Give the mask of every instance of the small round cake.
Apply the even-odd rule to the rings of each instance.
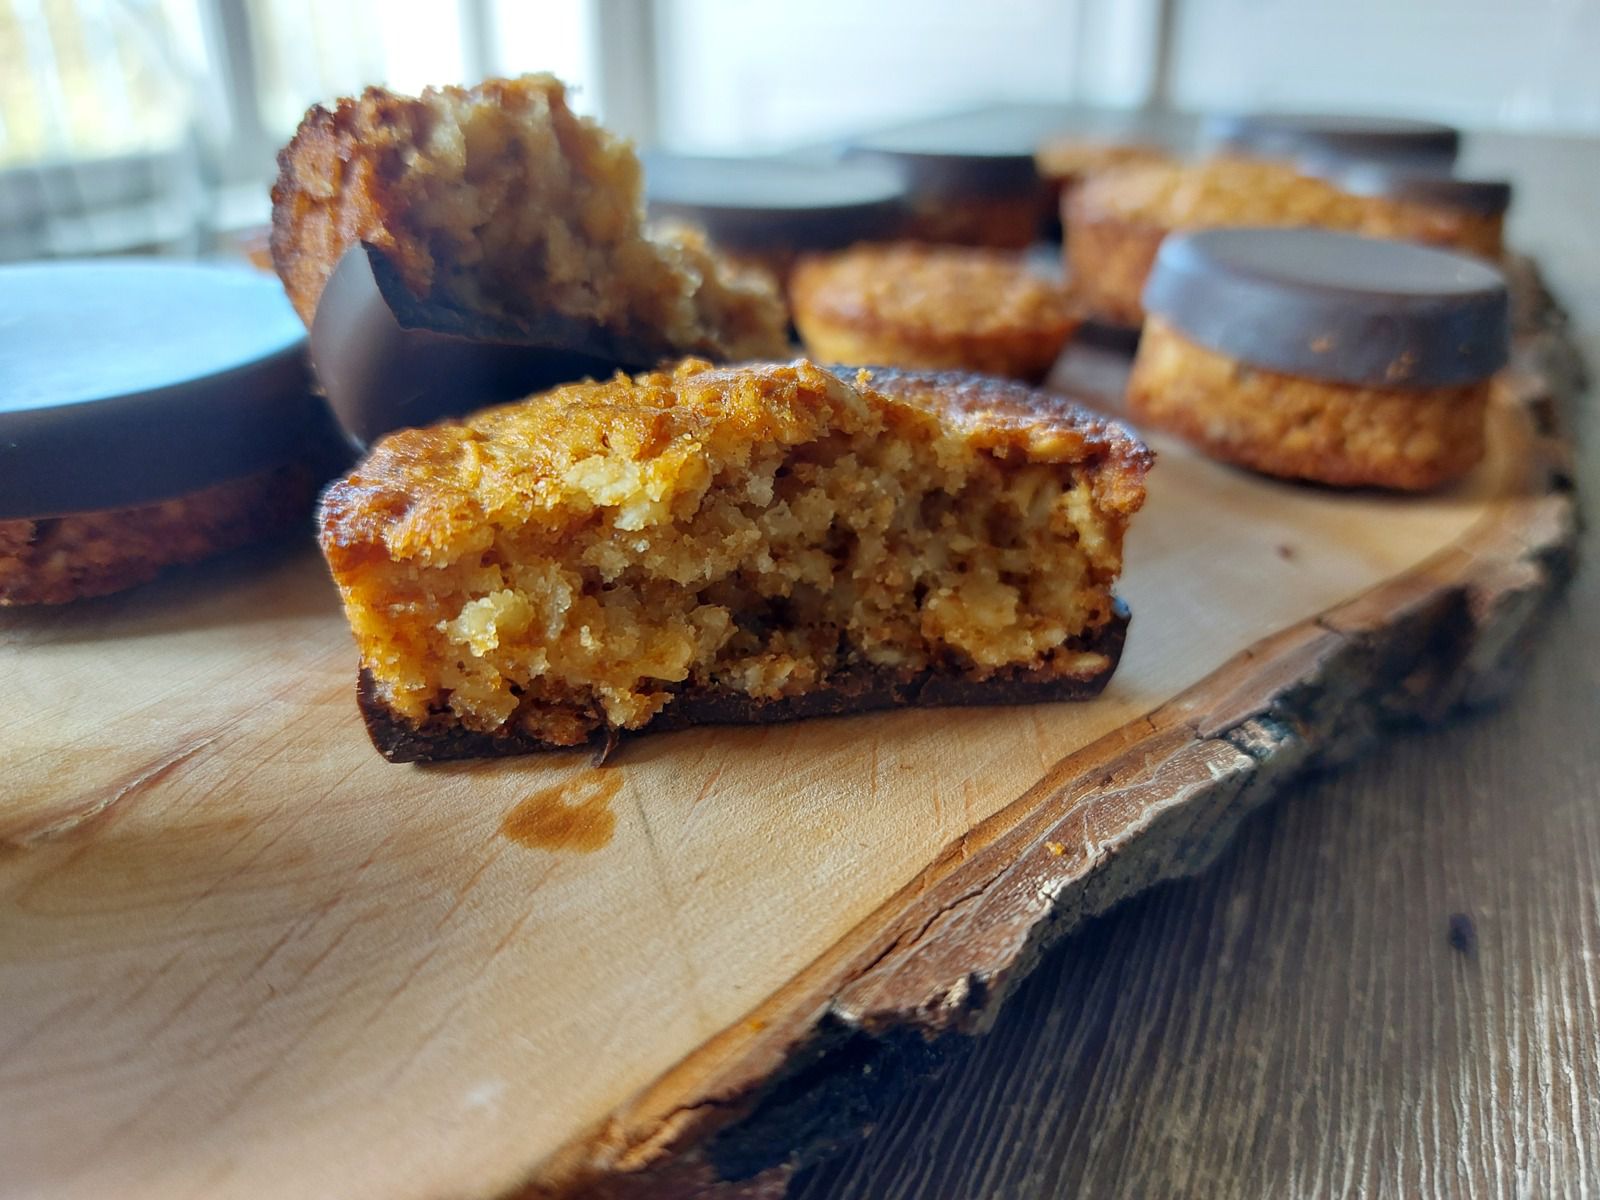
[[[888,241],[903,233],[907,213],[904,187],[898,173],[886,164],[867,161],[818,161],[772,157],[725,157],[678,155],[657,152],[643,155],[649,216],[698,226],[718,249],[737,260],[765,268],[780,279],[786,278],[799,254],[839,250],[861,241]]]
[[[1447,171],[1459,153],[1460,131],[1446,124],[1414,119],[1335,114],[1254,112],[1211,115],[1203,125],[1203,142],[1217,151],[1290,159],[1304,153],[1329,153],[1351,158],[1429,166]]]
[[[1144,317],[1140,297],[1159,246],[1170,232],[1213,228],[1304,226],[1423,242],[1458,249],[1477,250],[1476,227],[1464,214],[1404,199],[1353,194],[1326,180],[1308,175],[1285,162],[1220,157],[1196,163],[1147,164],[1107,170],[1071,192],[1065,203],[1066,257],[1071,285],[1093,317],[1111,325],[1138,326]]]
[[[1052,193],[1037,172],[1033,145],[987,137],[967,137],[903,135],[885,135],[852,143],[847,152],[850,159],[882,161],[897,171],[907,190],[911,214],[906,236],[922,241],[1011,249],[1023,249],[1035,240],[1049,212]]]
[[[1170,161],[1173,157],[1170,151],[1146,142],[1122,141],[1084,136],[1056,136],[1044,142],[1036,152],[1036,162],[1040,175],[1059,192],[1068,189],[1093,175],[1112,168]]]
[[[1031,381],[1043,380],[1080,322],[1061,286],[1029,269],[1020,255],[999,250],[904,243],[891,245],[863,245],[837,255],[801,260],[791,283],[791,301],[796,325],[810,355],[824,362],[934,369],[961,369]]]
[[[1484,454],[1484,419],[1492,377],[1508,358],[1507,292],[1501,274],[1477,258],[1405,243],[1309,229],[1234,229],[1175,236],[1164,242],[1143,297],[1149,314],[1128,386],[1128,407],[1137,420],[1178,434],[1212,456],[1271,475],[1336,485],[1418,490],[1433,488],[1467,473]]]
[[[1051,194],[1051,211],[1045,227],[1045,240],[1060,241],[1064,235],[1062,212],[1067,196],[1089,178],[1104,171],[1125,166],[1169,162],[1174,157],[1170,151],[1147,142],[1118,140],[1084,135],[1058,135],[1041,144],[1036,153],[1036,165]]]
[[[1385,210],[1400,217],[1399,226],[1408,215],[1416,225],[1430,217],[1441,228],[1450,228],[1453,246],[1497,261],[1504,251],[1504,221],[1512,199],[1512,186],[1507,180],[1464,178],[1423,165],[1355,159],[1337,155],[1311,154],[1296,160],[1302,171],[1325,179],[1349,194],[1390,201]]]
[[[308,520],[319,485],[342,465],[343,451],[325,407],[308,389],[304,331],[275,279],[250,269],[131,259],[23,264],[0,268],[0,452],[0,605],[55,604],[123,589],[151,578],[167,566],[194,561],[283,531]]]

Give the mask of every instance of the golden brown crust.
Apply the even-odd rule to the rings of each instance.
[[[795,322],[811,355],[822,361],[942,369],[962,369],[1035,381],[1043,378],[1081,322],[1061,287],[1031,271],[1019,256],[1001,251],[907,244],[859,246],[839,254],[803,259],[790,282]]]
[[[873,678],[984,677],[1014,668],[1051,677],[1097,678],[1106,665],[1081,643],[1111,620],[1124,526],[1141,503],[1149,453],[1123,429],[1017,385],[890,372],[829,372],[805,362],[722,368],[690,359],[671,371],[561,388],[451,424],[393,434],[325,497],[321,538],[380,704],[398,720],[435,729],[443,722],[497,737],[507,729],[536,744],[577,745],[604,725],[640,729],[681,694],[737,694],[775,705],[868,671]]]
[[[63,603],[122,590],[152,579],[167,567],[194,562],[283,532],[310,518],[318,479],[309,466],[289,465],[191,492],[154,505],[33,520],[0,520],[0,606]]]
[[[891,430],[934,432],[942,421],[961,442],[984,452],[1045,462],[1081,464],[1090,469],[1099,502],[1125,518],[1143,503],[1142,479],[1153,460],[1148,449],[1123,428],[1057,397],[995,379],[865,368],[832,373],[807,361],[722,368],[689,358],[670,370],[564,386],[522,401],[483,410],[462,421],[399,431],[381,440],[354,472],[327,488],[322,505],[322,542],[335,574],[358,568],[372,557],[433,559],[466,526],[489,519],[506,524],[539,517],[556,540],[588,521],[592,503],[563,504],[574,488],[565,481],[571,468],[597,455],[619,452],[677,470],[688,456],[710,448],[735,459],[760,444],[803,444],[875,408]],[[669,460],[666,447],[681,448]]]
[[[486,81],[475,88],[427,88],[417,99],[370,87],[359,97],[312,108],[279,158],[279,175],[273,189],[272,257],[297,312],[310,325],[324,285],[346,249],[362,241],[384,253],[414,296],[440,305],[514,321],[552,311],[682,353],[693,351],[727,359],[784,352],[787,315],[770,280],[736,270],[695,238],[645,235],[641,167],[630,145],[569,110],[563,85],[548,75]]]
[[[1087,216],[1106,215],[1125,221],[1171,230],[1242,226],[1314,226],[1350,232],[1369,232],[1399,223],[1403,215],[1416,221],[1415,236],[1422,240],[1452,245],[1461,235],[1460,220],[1439,216],[1438,210],[1415,211],[1419,206],[1349,193],[1318,177],[1304,175],[1285,163],[1239,158],[1216,158],[1196,163],[1147,164],[1110,170],[1084,188],[1077,211]]]
[[[838,372],[859,387],[934,414],[963,429],[974,446],[1004,455],[1026,450],[1028,431],[1050,429],[1055,443],[1055,461],[1076,463],[1090,481],[1095,508],[1120,522],[1116,528],[1119,536],[1144,501],[1144,479],[1156,460],[1152,451],[1120,424],[1085,409],[1058,393],[1036,389],[1021,383],[957,371],[900,370],[878,367]]]
[[[1139,421],[1173,432],[1215,457],[1270,475],[1342,486],[1374,486],[1406,490],[1429,490],[1466,474],[1482,458],[1489,382],[1446,388],[1402,390],[1368,388],[1300,378],[1250,367],[1193,343],[1158,317],[1147,320],[1128,387],[1129,411]]]
[[[407,228],[407,212],[396,183],[405,173],[408,150],[427,141],[434,114],[429,105],[373,87],[356,99],[340,98],[331,109],[318,105],[309,109],[291,141],[278,154],[279,173],[271,191],[272,222],[269,246],[273,263],[298,314],[309,327],[324,286],[344,252],[359,241],[383,250],[415,295],[428,295],[433,283],[433,262],[422,231]]]
[[[1198,163],[1152,163],[1113,168],[1095,175],[1064,197],[1065,254],[1073,290],[1095,317],[1118,324],[1137,325],[1143,318],[1141,291],[1162,239],[1170,232],[1209,228],[1253,226],[1311,226],[1378,237],[1417,241],[1492,257],[1500,253],[1500,220],[1412,202],[1354,195],[1282,163],[1238,158],[1220,158]]]

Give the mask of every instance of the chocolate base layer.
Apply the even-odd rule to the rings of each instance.
[[[367,668],[360,670],[357,699],[375,748],[391,762],[433,762],[587,748],[604,753],[620,738],[700,726],[768,724],[905,707],[984,706],[1092,699],[1102,691],[1118,667],[1130,614],[1119,599],[1108,622],[1091,635],[1070,640],[1065,649],[1104,655],[1108,665],[1094,673],[1059,675],[1025,669],[1007,669],[981,679],[938,669],[909,672],[878,668],[855,668],[838,674],[825,685],[807,693],[768,701],[722,689],[683,688],[648,724],[634,731],[602,726],[587,743],[576,746],[557,745],[515,730],[488,733],[466,730],[443,713],[418,724],[396,714],[378,695],[375,681]]]

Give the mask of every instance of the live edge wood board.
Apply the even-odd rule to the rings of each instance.
[[[1437,716],[1494,694],[1516,667],[1542,604],[1569,569],[1576,520],[1560,411],[1577,384],[1555,310],[1523,287],[1530,319],[1493,411],[1493,458],[1462,488],[1420,499],[1291,487],[1243,475],[1160,440],[1148,507],[1132,528],[1124,593],[1135,614],[1123,667],[1098,702],[1007,709],[906,712],[755,729],[693,731],[629,743],[602,769],[577,754],[421,769],[386,764],[370,748],[353,703],[354,652],[320,559],[308,545],[237,557],[122,596],[58,611],[0,614],[0,1196],[470,1198],[553,1192],[672,1195],[768,1193],[796,1162],[868,1121],[879,1092],[913,1069],[942,1033],[976,1031],[1050,938],[1144,885],[1203,866],[1244,813],[1304,770],[1334,762],[1393,719]]]

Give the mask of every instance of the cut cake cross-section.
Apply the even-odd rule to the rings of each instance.
[[[1115,669],[1127,616],[1113,595],[1126,523],[1142,503],[1151,453],[1123,427],[1087,414],[1059,396],[979,376],[823,369],[807,362],[719,368],[692,358],[665,372],[564,387],[452,423],[392,434],[325,496],[321,539],[361,653],[361,703],[376,746],[395,762],[479,756],[609,741],[621,731],[780,720],[910,704],[995,703],[1094,696]]]

